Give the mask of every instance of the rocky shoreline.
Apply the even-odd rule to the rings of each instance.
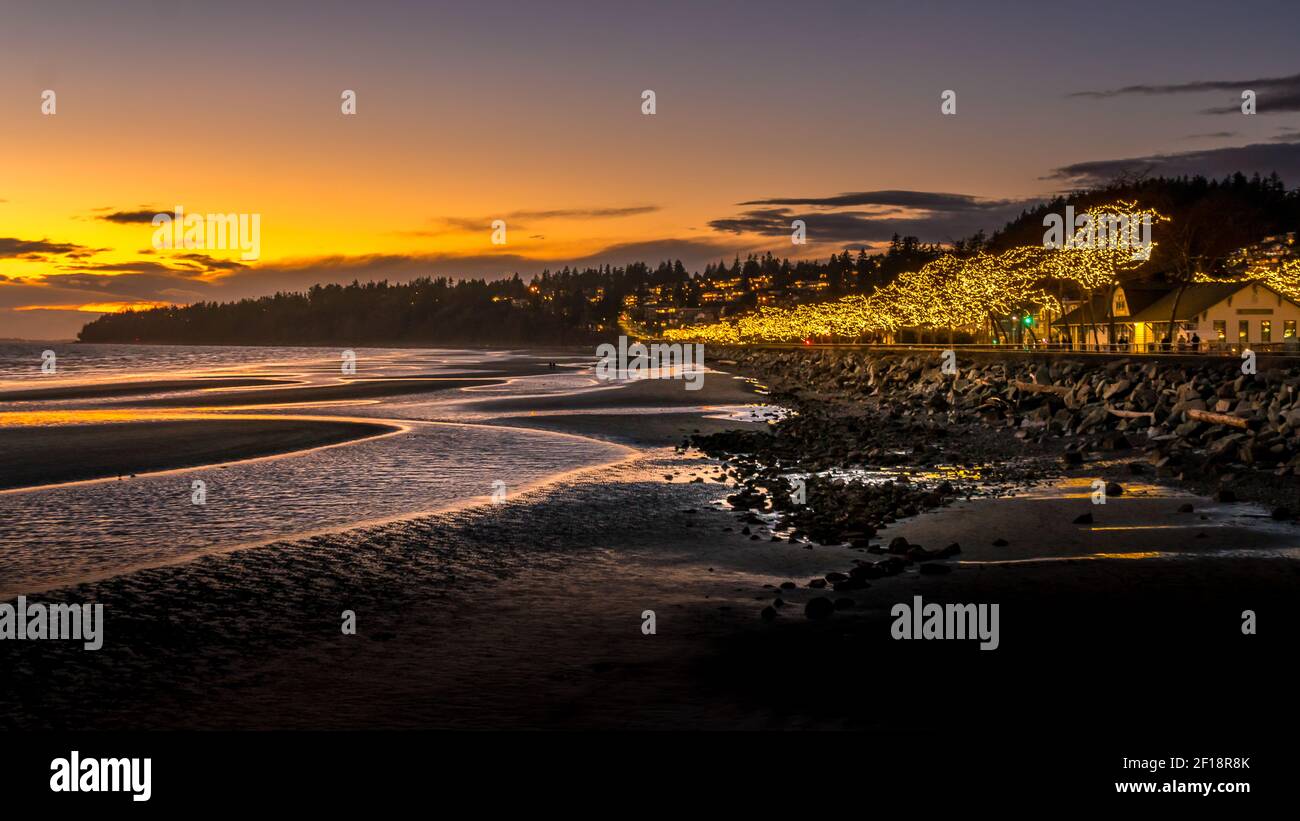
[[[1082,472],[1104,475],[1107,495],[1125,492],[1116,475],[1186,485],[1228,502],[1250,499],[1267,505],[1275,519],[1291,519],[1300,506],[1300,368],[1269,368],[1245,375],[1236,361],[1212,360],[1189,365],[1131,359],[980,362],[958,358],[955,373],[943,373],[940,351],[928,355],[870,354],[860,351],[723,348],[710,351],[717,365],[758,381],[768,387],[772,400],[795,411],[765,431],[738,431],[693,436],[689,444],[723,463],[724,475],[738,484],[727,501],[753,539],[845,545],[887,558],[858,560],[846,573],[831,573],[809,585],[842,593],[866,588],[870,579],[897,574],[916,562],[926,576],[950,570],[943,561],[960,555],[959,544],[925,547],[882,533],[893,523],[957,500]],[[814,619],[853,605],[852,599],[810,601],[806,613]]]

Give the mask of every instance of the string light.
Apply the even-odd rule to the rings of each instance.
[[[1117,284],[1120,273],[1146,262],[1155,243],[1136,244],[1137,228],[1147,218],[1153,223],[1168,219],[1151,209],[1138,209],[1135,203],[1119,202],[1088,211],[1088,226],[1112,228],[1079,232],[1059,247],[1020,246],[996,255],[982,252],[962,257],[946,254],[913,271],[900,274],[895,281],[868,296],[852,295],[834,301],[781,308],[767,306],[732,320],[664,331],[667,340],[728,344],[747,342],[792,341],[829,337],[852,339],[875,333],[893,333],[904,327],[927,330],[974,328],[1032,305],[1063,314],[1061,303],[1044,287],[1052,280],[1073,282],[1088,293]],[[1117,234],[1114,225],[1126,226],[1126,230]],[[1300,290],[1300,271],[1294,277]]]

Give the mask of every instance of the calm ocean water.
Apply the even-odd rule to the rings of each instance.
[[[51,387],[57,385],[225,374],[230,375],[253,373],[265,375],[295,374],[314,369],[330,369],[337,375],[343,348],[305,347],[188,346],[13,343],[0,343],[0,389]],[[508,353],[441,349],[356,348],[359,375],[399,374],[430,366],[459,366],[504,357]],[[55,369],[53,374],[42,373],[43,353],[48,350],[55,353]]]
[[[456,391],[298,407],[258,409],[262,413],[390,420],[404,429],[398,434],[284,457],[191,469],[113,481],[0,493],[0,595],[29,591],[247,543],[257,543],[487,500],[500,481],[508,494],[563,472],[619,459],[628,453],[622,446],[561,434],[463,423],[474,419],[458,410],[457,403],[473,397],[544,395],[601,388],[587,368],[574,367]],[[0,390],[93,382],[133,381],[217,374],[291,378],[318,384],[338,381],[341,349],[77,345],[55,346],[58,372],[52,376],[40,376],[42,345],[0,345]],[[357,349],[357,376],[382,377],[465,373],[524,355],[519,352],[436,349]],[[140,397],[0,404],[0,425],[31,422],[30,411],[56,407],[72,410],[110,408]],[[195,478],[206,482],[206,505],[191,504],[191,483]],[[229,411],[201,407],[201,397],[195,397],[201,412],[219,414]]]

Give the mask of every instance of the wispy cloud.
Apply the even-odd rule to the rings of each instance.
[[[119,210],[96,216],[101,220],[121,224],[151,224],[154,217],[160,213],[172,213],[170,209],[159,209],[143,206],[135,210]]]
[[[84,246],[72,243],[52,242],[46,239],[36,240],[24,240],[12,237],[0,237],[0,258],[40,259],[50,255],[69,254],[85,252],[89,250]]]
[[[435,227],[398,232],[405,236],[432,237],[446,235],[449,229],[464,232],[489,231],[494,220],[504,219],[515,229],[521,228],[525,222],[540,222],[552,220],[592,220],[621,218],[657,212],[661,210],[661,205],[640,205],[639,206],[574,208],[531,210],[518,210],[492,216],[441,216],[430,220]]]
[[[561,219],[599,219],[618,218],[651,213],[661,210],[658,205],[644,205],[640,206],[596,208],[583,208],[540,210],[526,210],[514,211],[507,215],[506,219],[525,219],[538,220]]]
[[[795,196],[773,197],[740,202],[739,206],[770,206],[748,209],[735,216],[709,221],[709,227],[716,231],[741,235],[756,234],[765,237],[789,237],[793,219],[805,220],[809,243],[874,244],[890,240],[894,234],[917,236],[925,241],[950,242],[970,235],[981,229],[991,230],[999,227],[1037,200],[987,199],[968,194],[903,190],[878,190],[842,193],[830,196]]]
[[[935,211],[974,211],[995,209],[1006,204],[1007,200],[991,200],[965,194],[903,190],[878,190],[876,191],[852,192],[823,197],[778,197],[741,202],[740,205],[761,205],[806,206],[833,208],[870,206],[894,206]]]
[[[1132,95],[1163,95],[1218,92],[1231,92],[1236,100],[1230,105],[1206,109],[1201,113],[1218,114],[1240,113],[1240,92],[1250,89],[1257,93],[1257,109],[1258,113],[1300,111],[1300,74],[1279,77],[1262,77],[1240,80],[1212,80],[1173,84],[1137,84],[1109,90],[1090,90],[1074,92],[1066,96],[1080,98],[1107,98]]]
[[[1103,184],[1122,175],[1166,176],[1203,175],[1214,178],[1220,178],[1236,173],[1267,175],[1275,172],[1285,181],[1293,183],[1300,178],[1300,133],[1286,139],[1285,135],[1275,138],[1277,142],[1126,158],[1081,162],[1055,169],[1046,179],[1064,181],[1071,187],[1085,187]]]

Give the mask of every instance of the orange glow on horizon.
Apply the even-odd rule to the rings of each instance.
[[[171,307],[174,303],[168,302],[141,301],[137,302],[105,302],[78,304],[43,305],[16,306],[15,311],[74,311],[92,313],[118,313],[164,307]]]

